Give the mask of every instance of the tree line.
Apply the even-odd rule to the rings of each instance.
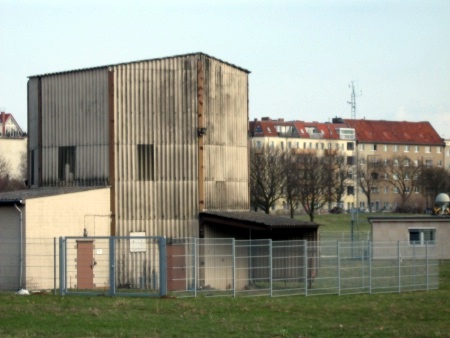
[[[400,209],[405,208],[412,194],[420,192],[424,199],[427,207],[433,206],[435,197],[438,193],[449,191],[449,174],[444,168],[427,166],[418,160],[411,160],[408,156],[393,157],[389,159],[382,159],[378,156],[370,156],[366,158],[356,159],[352,157],[347,157],[338,150],[328,149],[320,156],[314,152],[298,152],[294,149],[286,150],[276,147],[263,146],[259,148],[252,147],[250,151],[250,188],[251,206],[255,211],[260,209],[269,214],[271,209],[280,199],[284,199],[292,219],[297,210],[302,208],[312,222],[319,209],[326,207],[330,208],[334,202],[341,207],[344,196],[355,194],[357,188],[366,197],[369,211],[372,211],[372,198],[379,193],[380,188],[392,189],[399,195]]]

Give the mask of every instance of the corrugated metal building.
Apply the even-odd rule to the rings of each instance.
[[[145,232],[147,236],[158,235],[169,237],[199,237],[199,212],[206,210],[249,210],[247,129],[248,115],[248,77],[249,71],[201,53],[197,53],[158,59],[140,61],[57,73],[31,76],[28,83],[29,165],[29,183],[32,188],[52,186],[110,186],[112,221],[110,235],[128,235],[133,232]]]

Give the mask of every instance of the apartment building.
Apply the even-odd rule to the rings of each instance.
[[[268,117],[264,117],[260,120],[256,119],[249,123],[249,130],[251,138],[251,146],[256,148],[269,147],[279,147],[280,149],[289,151],[294,154],[311,153],[323,156],[327,150],[333,150],[346,157],[347,163],[351,164],[355,163],[356,148],[354,128],[350,127],[340,118],[333,118],[331,122],[324,123],[315,121],[311,122],[299,121],[286,121],[282,118],[273,120]],[[342,207],[350,209],[355,207],[355,199],[353,178],[349,177],[350,181],[342,202]],[[273,207],[274,211],[282,212],[282,210],[288,211],[288,205],[285,199],[280,199]]]
[[[353,183],[349,184],[343,205],[346,210],[357,207],[364,211],[394,210],[402,204],[399,190],[389,182],[388,178],[382,169],[376,173],[369,173],[374,179],[368,188],[370,192],[370,203],[358,182],[356,175],[358,171],[370,170],[370,163],[379,162],[385,165],[407,158],[407,165],[433,167],[433,166],[450,168],[450,141],[444,142],[429,122],[420,122],[344,119],[336,117],[329,123],[275,120],[264,118],[250,122],[250,131],[252,147],[260,148],[264,145],[284,149],[291,149],[297,153],[306,152],[312,152],[322,156],[326,149],[335,149],[347,157],[347,163],[354,163],[358,165],[349,178]],[[408,205],[419,210],[426,205],[419,185],[411,184],[415,177],[405,177],[407,190],[409,184],[413,190],[411,195],[408,199]],[[285,201],[281,199],[273,209],[280,209],[287,208]]]
[[[370,162],[382,162],[385,166],[391,163],[395,166],[402,165],[416,167],[443,167],[445,143],[429,122],[388,121],[380,120],[359,120],[345,119],[344,122],[350,127],[355,128],[357,143],[357,160],[360,168],[370,168]],[[362,193],[360,187],[357,193],[359,208],[369,208],[373,211],[384,210],[394,210],[402,204],[399,189],[389,183],[389,177],[386,177],[386,173],[381,172],[371,187],[371,196],[370,207],[366,195]],[[420,210],[424,208],[425,204],[420,185],[414,183],[415,177],[410,177],[406,174],[403,178],[405,189],[409,187],[412,191],[407,203],[409,208]],[[403,160],[403,164],[398,162]]]

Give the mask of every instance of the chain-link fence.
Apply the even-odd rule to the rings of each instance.
[[[69,237],[57,239],[37,239],[24,242],[0,239],[0,290],[16,290],[22,288],[33,290],[58,290],[58,294],[91,294],[157,296],[169,294],[179,297],[210,296],[277,296],[400,292],[418,290],[438,289],[438,247],[432,243],[418,245],[407,242],[329,241],[312,242],[301,240],[277,241],[265,240],[203,239],[193,238],[167,240],[161,237]]]

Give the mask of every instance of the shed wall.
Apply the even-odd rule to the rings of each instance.
[[[110,189],[104,188],[81,192],[30,199],[26,200],[25,215],[25,234],[27,242],[25,260],[26,267],[25,280],[28,289],[48,289],[53,288],[53,279],[48,277],[53,275],[53,245],[40,245],[42,239],[50,239],[56,237],[83,236],[85,227],[89,236],[108,236],[111,219],[109,207]],[[108,266],[100,264],[96,267],[94,282],[97,286],[107,284]],[[68,280],[76,280],[76,269],[68,270],[73,272],[67,276]],[[69,257],[70,264],[76,265],[76,256]],[[94,258],[101,263],[104,257],[95,257],[96,252],[94,249]],[[106,278],[106,280],[98,280],[98,278]]]
[[[0,290],[14,290],[19,288],[20,284],[20,213],[12,206],[10,207],[0,207]]]

